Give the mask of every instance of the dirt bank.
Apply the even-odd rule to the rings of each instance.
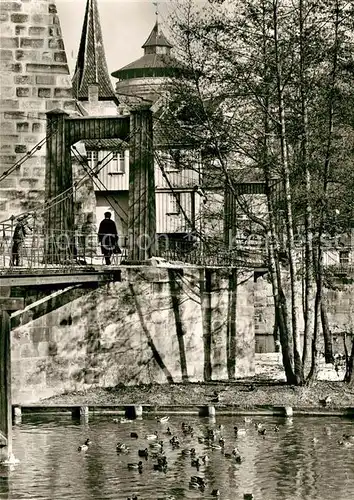
[[[114,404],[118,405],[131,404],[162,405],[199,405],[216,403],[225,404],[234,404],[249,407],[256,405],[267,405],[282,406],[287,405],[295,407],[310,407],[317,408],[323,406],[322,400],[329,397],[331,401],[325,406],[329,408],[354,407],[354,390],[349,388],[346,384],[339,382],[318,381],[313,387],[292,387],[278,382],[268,383],[253,381],[248,383],[201,383],[177,384],[126,386],[118,386],[111,388],[93,388],[84,392],[76,392],[59,395],[40,402],[48,405],[99,405]]]

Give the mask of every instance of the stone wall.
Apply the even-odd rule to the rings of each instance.
[[[25,156],[46,136],[46,112],[55,108],[62,108],[69,112],[75,111],[75,102],[72,98],[71,83],[60,25],[54,0],[28,0],[24,1],[0,1],[0,116],[1,127],[0,138],[0,176]],[[0,183],[0,220],[36,207],[44,199],[45,145]]]
[[[324,288],[324,300],[326,307],[330,329],[333,335],[334,343],[334,352],[338,351],[342,353],[343,347],[340,338],[344,331],[349,332],[354,332],[354,284],[344,284],[339,281],[330,289]],[[259,278],[255,284],[254,291],[255,328],[256,348],[256,352],[260,353],[265,352],[273,352],[275,349],[273,336],[274,314],[274,308],[271,284],[265,279]],[[301,283],[297,283],[297,296],[299,316],[298,317],[298,324],[300,331],[304,328],[304,323],[302,311],[302,294]],[[285,288],[289,288],[289,283],[285,283]],[[320,335],[320,347],[322,343],[322,335]]]
[[[70,297],[68,304],[60,305],[65,301],[59,296],[53,299],[51,306],[56,309],[48,313],[49,306],[39,307],[22,316],[22,324],[12,330],[12,364],[13,398],[14,403],[32,402],[68,390],[76,390],[93,386],[114,386],[119,383],[130,384],[156,382],[160,383],[185,381],[224,380],[254,375],[253,273],[229,274],[229,270],[185,267],[181,269],[153,267],[139,268],[122,268],[123,277],[122,283],[112,283],[96,290],[89,291],[79,298]]]

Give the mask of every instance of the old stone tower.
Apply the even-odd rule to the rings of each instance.
[[[44,199],[45,145],[39,142],[45,138],[46,128],[46,112],[55,108],[60,108],[72,113],[76,111],[77,107],[73,98],[69,71],[55,0],[28,0],[26,1],[1,1],[0,6],[1,49],[0,66],[0,93],[1,101],[0,120],[1,124],[0,139],[0,221],[34,208]],[[33,151],[38,142],[41,147]]]

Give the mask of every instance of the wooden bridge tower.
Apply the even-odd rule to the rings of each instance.
[[[153,144],[152,113],[149,106],[139,106],[132,111],[130,116],[84,117],[71,117],[65,112],[61,110],[53,110],[47,113],[47,144],[45,198],[48,206],[52,205],[46,212],[46,226],[49,242],[53,242],[58,234],[67,235],[73,234],[74,228],[71,152],[70,147],[80,140],[89,139],[108,139],[117,138],[130,143],[129,192],[129,213],[128,218],[129,246],[128,253],[130,261],[143,261],[153,256],[155,245],[156,221]],[[54,264],[56,258],[61,257],[53,250],[47,247],[47,260]],[[54,204],[49,202],[55,198]]]

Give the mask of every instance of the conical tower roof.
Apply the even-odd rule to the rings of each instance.
[[[171,49],[173,47],[168,41],[159,26],[158,20],[156,20],[156,22],[147,40],[142,47],[142,48],[151,47],[156,47],[158,46],[163,47],[167,47]]]
[[[98,84],[98,92],[99,100],[116,100],[112,84],[109,76],[105,54],[102,33],[99,16],[97,0],[87,0],[86,8],[81,38],[74,76],[72,82],[74,96],[79,100],[88,100],[88,89],[90,85]]]

